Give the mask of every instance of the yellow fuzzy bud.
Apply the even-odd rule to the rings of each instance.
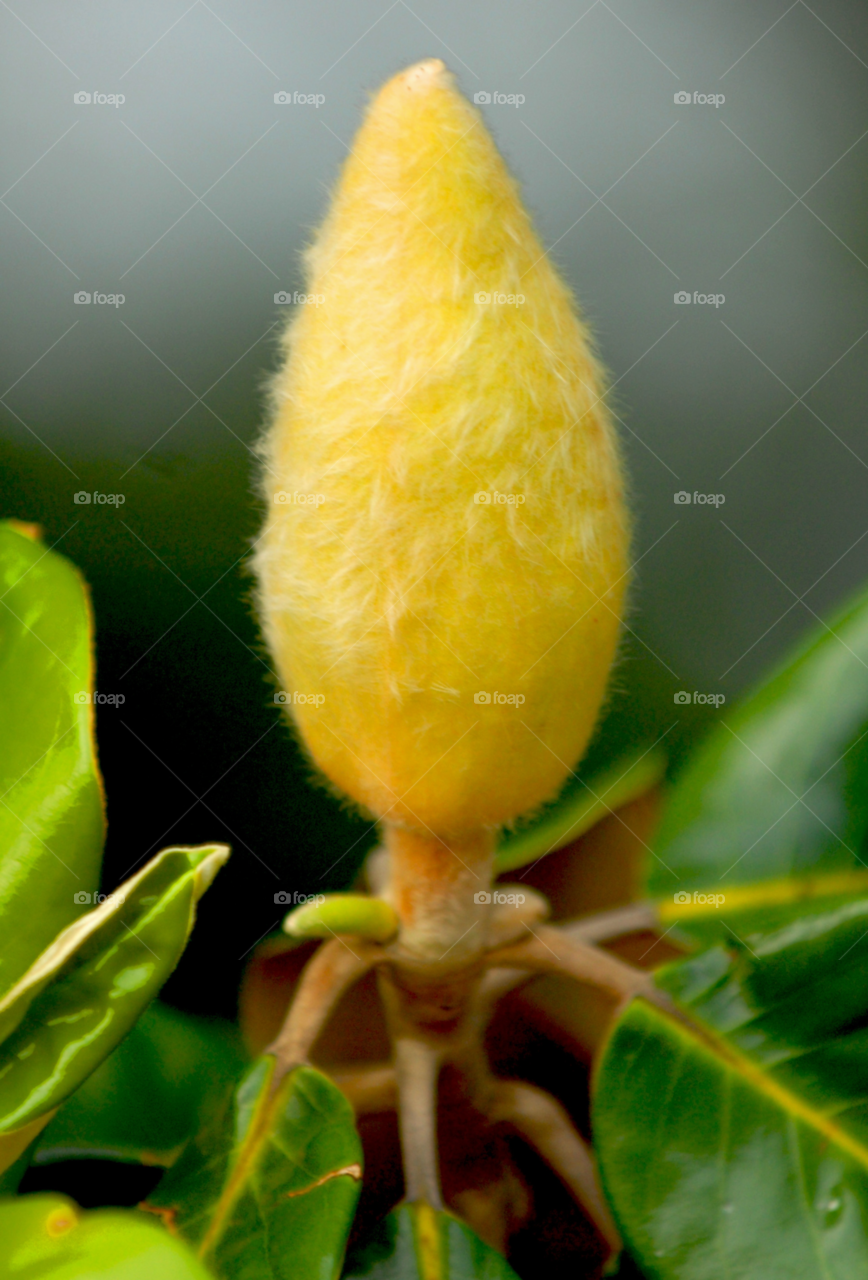
[[[263,444],[267,523],[255,556],[262,626],[301,733],[316,763],[333,783],[380,819],[453,839],[502,824],[552,796],[582,755],[597,716],[617,642],[626,572],[627,530],[616,441],[603,400],[600,373],[568,292],[539,243],[516,188],[478,112],[458,91],[442,63],[431,59],[396,76],[375,96],[348,158],[327,217],[307,255],[308,294],[285,334],[286,363],[274,382],[274,418]]]

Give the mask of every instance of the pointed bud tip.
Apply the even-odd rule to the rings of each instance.
[[[438,82],[451,78],[443,61],[438,58],[431,58],[422,61],[404,70],[396,78],[408,91],[423,92]]]
[[[458,92],[453,75],[440,58],[429,58],[404,69],[384,84],[374,96],[374,100],[380,105],[389,102],[397,104],[411,100],[419,101],[434,91],[443,90]]]

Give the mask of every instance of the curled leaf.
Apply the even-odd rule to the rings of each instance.
[[[63,931],[0,1002],[0,1023],[5,1037],[0,1048],[0,1134],[21,1128],[61,1103],[116,1046],[161,987],[179,959],[194,923],[196,902],[230,852],[227,845],[167,849],[93,911]]]

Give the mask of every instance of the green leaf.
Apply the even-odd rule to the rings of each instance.
[[[686,1021],[634,1000],[616,1025],[599,1064],[594,1105],[594,1133],[603,1179],[624,1237],[649,1276],[669,1280],[848,1280],[868,1273],[868,1112],[864,1086],[868,1075],[868,897],[835,904],[774,930],[753,933],[661,970],[655,978],[688,1016]]]
[[[209,1273],[182,1242],[173,1239],[160,1225],[137,1211],[102,1210],[84,1213],[66,1198],[52,1193],[0,1200],[0,1275],[28,1280],[128,1280],[209,1280]]]
[[[0,1027],[5,1038],[0,1046],[0,1135],[20,1129],[59,1105],[116,1046],[161,987],[179,959],[194,921],[196,903],[230,853],[226,846],[214,845],[194,849],[166,849],[92,912],[67,927],[0,1002]]]
[[[148,1207],[162,1214],[173,1229],[196,1246],[199,1255],[225,1280],[331,1280],[338,1276],[360,1189],[362,1152],[349,1102],[323,1074],[309,1067],[297,1067],[272,1088],[275,1059],[266,1055],[253,1065],[224,1112],[193,1141],[150,1198]]]
[[[673,925],[684,940],[706,946],[721,942],[727,943],[807,918],[868,897],[868,868],[861,868],[816,875],[807,874],[743,885],[716,886],[705,891],[679,891],[654,904],[661,929],[669,934]]]
[[[723,718],[680,776],[670,795],[654,845],[657,858],[651,860],[650,883],[652,894],[778,879],[791,875],[828,874],[862,866],[868,825],[868,595],[862,593],[828,626],[822,626],[788,659],[780,670],[732,713]]]
[[[235,1026],[225,1021],[192,1016],[155,1000],[142,1014],[125,1039],[66,1102],[38,1141],[34,1163],[43,1164],[88,1156],[160,1165],[173,1163],[188,1140],[202,1127],[212,1110],[223,1101],[227,1088],[240,1077],[247,1061]]]
[[[661,782],[666,768],[665,758],[659,751],[646,750],[629,755],[587,781],[580,779],[570,784],[556,801],[535,818],[531,824],[513,832],[505,833],[495,855],[495,872],[498,876],[526,865],[573,842],[609,814],[642,795]]]
[[[349,1257],[344,1276],[346,1280],[426,1280],[517,1280],[515,1273],[502,1256],[478,1238],[467,1225],[449,1213],[435,1210],[425,1203],[403,1204],[385,1219],[367,1241]]]
[[[13,984],[60,930],[82,913],[73,896],[78,891],[92,891],[98,886],[104,827],[101,790],[92,731],[93,670],[88,599],[84,583],[71,564],[10,522],[0,522],[0,788],[0,993]]]

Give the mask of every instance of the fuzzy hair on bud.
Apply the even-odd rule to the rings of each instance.
[[[313,759],[333,784],[377,817],[409,829],[458,836],[505,823],[551,797],[583,754],[598,713],[618,641],[626,577],[628,534],[617,445],[587,330],[534,230],[518,191],[477,109],[462,96],[442,62],[432,58],[397,75],[375,95],[343,168],[329,212],[306,256],[307,296],[284,333],[284,364],[274,381],[272,419],[261,446],[267,522],[255,553],[259,616],[284,689],[296,691],[290,708]]]

